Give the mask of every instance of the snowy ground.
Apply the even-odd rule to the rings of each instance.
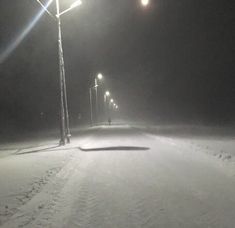
[[[141,129],[146,131],[155,135],[162,136],[166,138],[173,143],[174,140],[178,140],[176,144],[180,143],[184,143],[188,146],[191,146],[194,150],[204,152],[217,158],[223,161],[232,162],[230,163],[235,163],[235,126],[227,127],[213,127],[191,126],[172,126],[164,127],[166,126],[160,127],[159,126],[153,127],[143,127],[142,125]]]
[[[88,132],[74,136],[71,144],[64,147],[57,147],[55,140],[47,141],[47,144],[39,143],[34,147],[20,144],[16,145],[9,150],[11,145],[1,147],[3,155],[0,159],[0,226],[5,228],[24,227],[64,227],[99,228],[154,227],[179,228],[197,227],[234,228],[235,220],[234,214],[235,208],[235,169],[232,162],[214,158],[210,153],[205,153],[208,149],[213,150],[221,146],[224,151],[233,148],[233,141],[220,143],[214,139],[213,143],[204,139],[185,137],[177,137],[149,133],[141,128],[133,128],[127,125],[97,127]]]

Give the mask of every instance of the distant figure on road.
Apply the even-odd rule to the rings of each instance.
[[[109,125],[111,125],[111,118],[109,116],[108,121]]]

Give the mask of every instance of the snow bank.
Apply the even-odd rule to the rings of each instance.
[[[235,162],[235,129],[232,127],[224,127],[192,126],[188,125],[184,126],[175,125],[173,126],[160,126],[144,127],[144,130],[152,134],[162,136],[166,136],[167,138],[180,140],[185,143],[190,144],[196,151],[200,150],[221,160],[222,161],[226,161]]]

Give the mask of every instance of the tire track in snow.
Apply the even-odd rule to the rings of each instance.
[[[152,213],[154,212],[152,211],[150,211],[148,207],[145,206],[148,205],[148,201],[149,200],[145,199],[140,200],[136,202],[136,206],[137,215],[138,215],[140,219],[139,219],[138,223],[140,223],[140,227],[153,228],[155,227],[155,217]]]
[[[14,204],[13,208],[10,204],[10,206],[5,206],[5,210],[4,210],[0,208],[0,211],[4,211],[0,213],[0,225],[4,224],[7,220],[19,211],[19,208],[21,206],[25,205],[28,202],[37,194],[42,190],[44,186],[48,183],[53,176],[60,171],[61,167],[56,167],[48,170],[46,172],[44,176],[40,178],[36,178],[36,180],[30,184],[30,189],[21,193],[13,195],[5,196],[8,197],[12,197],[14,196],[17,202],[16,204],[20,206],[17,208],[16,208]]]
[[[92,227],[92,223],[96,220],[96,216],[98,201],[97,196],[95,191],[91,192],[91,189],[88,183],[87,183],[83,185],[79,191],[78,190],[79,199],[76,203],[77,211],[76,209],[73,213],[73,218],[71,221],[73,222],[68,226],[71,227],[70,225],[74,225],[77,227],[81,227],[85,228]]]
[[[59,198],[59,194],[61,189],[66,183],[71,174],[73,173],[76,168],[78,164],[78,159],[74,159],[76,154],[74,154],[67,163],[55,176],[42,190],[42,191],[35,195],[25,204],[22,207],[18,208],[18,212],[11,216],[8,221],[4,223],[2,227],[4,228],[27,227],[35,227],[31,224],[42,214],[46,214],[46,218],[43,220],[48,220],[53,215],[55,206]]]
[[[102,189],[103,185],[97,182],[96,175],[97,170],[99,170],[97,162],[92,159],[89,154],[86,155],[89,156],[84,158],[84,165],[85,165],[84,169],[80,169],[76,174],[76,180],[73,185],[68,188],[70,192],[73,189],[77,189],[76,194],[73,194],[73,198],[70,200],[74,201],[70,204],[71,210],[71,214],[69,215],[67,221],[69,222],[63,227],[79,227],[83,228],[98,227],[102,227],[104,215],[102,207],[104,199],[102,197],[102,193],[103,193]],[[71,194],[69,191],[66,195]],[[84,171],[84,173],[81,172]]]
[[[49,207],[49,202],[43,203],[38,202],[38,206],[33,204],[36,198],[39,202],[38,198],[45,193],[50,186],[55,185],[56,180],[60,183],[59,179],[64,178],[60,175],[66,170],[67,170],[69,165],[74,158],[74,154],[73,153],[77,154],[77,149],[76,149],[80,144],[90,140],[91,136],[87,137],[87,136],[72,144],[70,144],[64,147],[63,150],[67,149],[69,154],[65,158],[61,167],[54,168],[47,170],[45,175],[41,178],[37,178],[37,181],[33,182],[29,190],[25,192],[17,194],[15,196],[19,206],[13,208],[7,207],[0,209],[0,226],[9,227],[20,227],[20,221],[17,222],[18,218],[22,221],[24,216],[27,221],[26,216],[30,220],[29,216],[26,214],[36,214],[40,211],[45,210],[52,210],[52,205],[54,205],[56,200],[51,198],[48,190],[47,194],[51,203]],[[30,211],[29,206],[32,204],[36,209],[32,212],[27,212],[27,210]],[[32,221],[36,219],[32,216]],[[51,181],[52,177],[55,179]],[[13,197],[11,194],[9,197]],[[13,224],[10,226],[7,224]],[[76,151],[72,151],[75,149]],[[47,218],[44,220],[48,220]]]
[[[84,159],[84,153],[75,151],[77,155],[75,158],[77,165],[70,174],[68,179],[64,185],[60,189],[59,193],[55,197],[55,194],[53,198],[55,202],[54,205],[49,204],[45,206],[35,220],[31,222],[31,227],[53,227],[57,228],[62,227],[93,227],[92,224],[99,224],[97,219],[102,218],[99,213],[98,205],[100,205],[99,197],[97,197],[97,192],[94,187],[95,183],[94,184],[91,176],[89,166],[93,159]]]

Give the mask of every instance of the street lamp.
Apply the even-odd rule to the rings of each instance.
[[[98,86],[98,81],[101,81],[103,78],[103,76],[100,72],[95,78],[95,83],[93,87],[92,85],[89,89],[90,105],[90,117],[91,127],[93,124],[93,112],[92,97],[92,89],[95,89],[95,94],[96,98],[95,96],[96,113],[96,121],[98,121],[98,88],[99,84]]]
[[[113,106],[114,110],[117,109],[118,109],[118,105],[114,103]]]
[[[106,91],[105,95],[108,96],[110,96],[110,92],[108,91]]]
[[[63,11],[58,14],[57,12],[56,17],[60,16],[64,14],[78,6],[79,6],[83,3],[82,2],[81,0],[79,0],[75,1],[75,2],[71,4],[69,8]]]
[[[67,139],[67,143],[70,143],[70,139],[71,135],[69,125],[69,117],[67,99],[66,83],[65,78],[64,58],[63,55],[62,35],[61,28],[61,21],[60,16],[71,10],[82,3],[81,0],[74,2],[68,9],[61,12],[60,11],[60,4],[59,0],[56,0],[56,15],[58,31],[58,48],[59,62],[60,82],[60,93],[61,113],[61,125],[60,130],[61,128],[61,134],[60,145],[64,145],[65,143],[65,138]]]
[[[80,0],[75,1],[69,8],[61,12],[60,11],[60,4],[59,0],[56,0],[56,15],[54,16],[48,9],[48,7],[53,0],[50,0],[45,6],[40,0],[36,0],[44,10],[50,16],[57,21],[58,35],[58,48],[59,68],[60,89],[60,119],[60,135],[61,133],[60,141],[60,145],[64,145],[65,143],[65,138],[69,144],[70,140],[70,136],[71,137],[69,125],[69,117],[67,99],[66,83],[65,78],[65,71],[64,64],[63,51],[62,40],[61,23],[60,16],[80,5],[82,4],[82,1]]]
[[[149,0],[141,0],[141,2],[143,6],[147,6],[149,4]]]
[[[110,92],[108,91],[106,91],[104,95],[104,114],[106,119],[107,115],[109,115],[109,103],[107,102],[109,97],[110,97]]]
[[[100,72],[95,79],[95,90],[96,100],[95,98],[96,104],[96,122],[98,122],[98,88],[99,84],[98,86],[98,81],[101,81],[103,78],[103,76]]]
[[[100,72],[97,76],[98,79],[101,80],[103,79],[103,76]]]
[[[108,91],[106,91],[104,95],[104,101],[106,104],[107,99],[110,95],[110,92]]]

